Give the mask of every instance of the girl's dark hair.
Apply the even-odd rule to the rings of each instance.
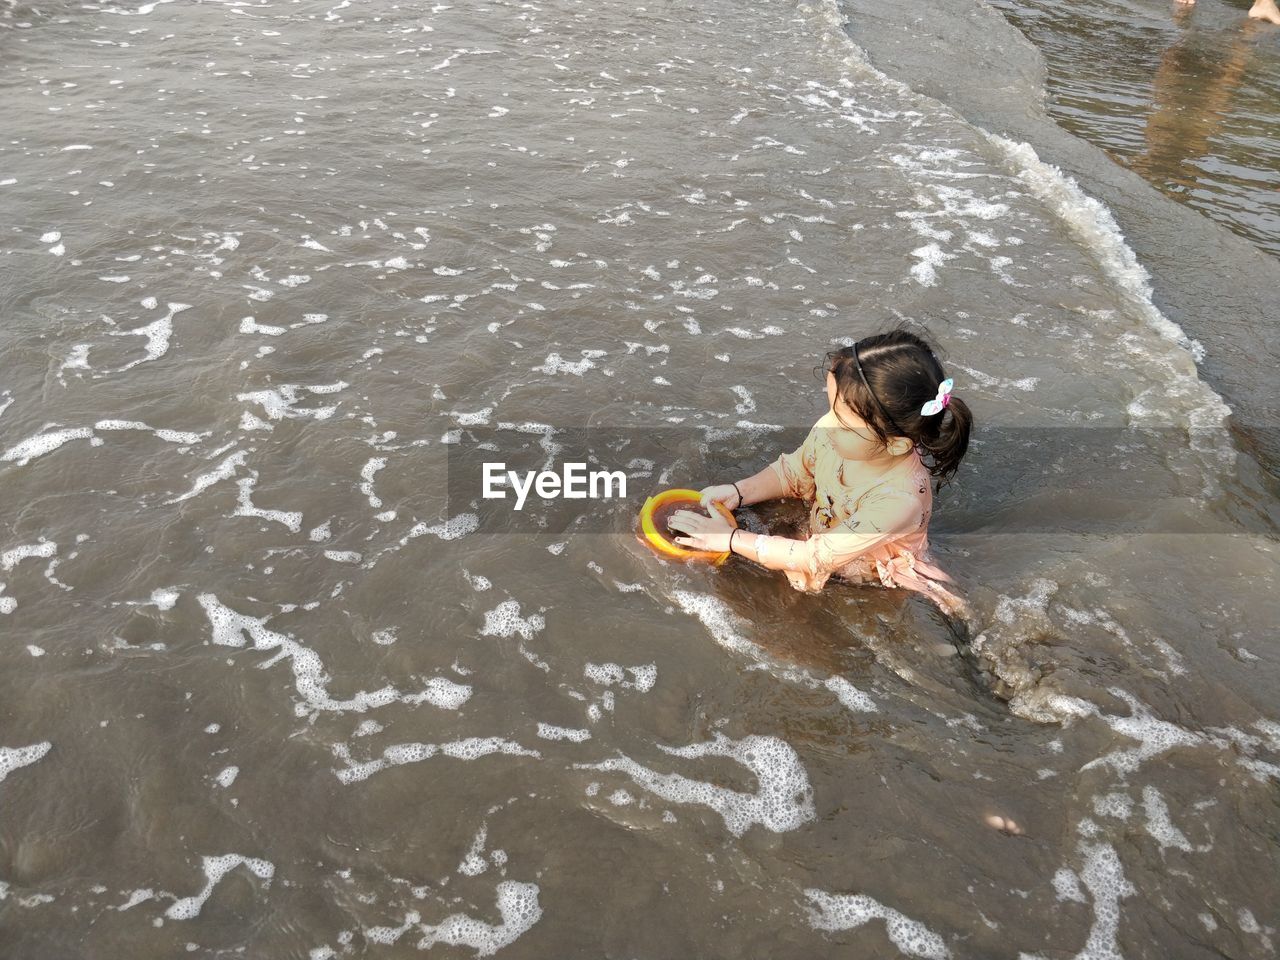
[[[967,404],[953,394],[941,413],[928,416],[921,415],[921,406],[937,397],[938,386],[948,377],[937,357],[935,348],[914,332],[899,327],[858,340],[855,344],[827,352],[821,375],[831,372],[835,376],[837,393],[869,426],[882,445],[897,435],[910,439],[919,451],[931,475],[940,479],[938,486],[950,482],[968,448],[973,419]]]

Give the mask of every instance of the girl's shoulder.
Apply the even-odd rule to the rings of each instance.
[[[816,420],[811,429],[811,433],[823,438],[830,437],[830,431],[841,427],[840,422],[835,417],[833,412],[829,410]]]
[[[919,455],[914,449],[900,467],[893,470],[870,488],[865,493],[886,496],[904,496],[928,502],[932,500],[931,487],[931,474]]]

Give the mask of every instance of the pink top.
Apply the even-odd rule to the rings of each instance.
[[[926,594],[948,614],[959,614],[965,602],[940,584],[955,582],[931,562],[926,531],[932,510],[931,476],[915,448],[883,475],[861,476],[857,462],[843,458],[831,444],[831,430],[842,428],[829,410],[811,429],[803,444],[795,452],[782,454],[771,464],[788,496],[810,501],[809,536],[801,542],[792,541],[791,556],[795,569],[785,571],[794,588],[816,593],[833,574],[853,582],[878,582],[884,586],[912,589]]]

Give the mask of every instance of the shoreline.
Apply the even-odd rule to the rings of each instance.
[[[938,101],[987,134],[1030,144],[1041,162],[1057,167],[1109,210],[1129,247],[1150,276],[1151,299],[1156,309],[1205,349],[1195,360],[1200,377],[1232,408],[1227,424],[1243,451],[1255,457],[1271,477],[1280,479],[1280,386],[1270,372],[1280,367],[1280,344],[1265,337],[1268,321],[1280,314],[1280,263],[1209,218],[1168,198],[1142,177],[1114,162],[1099,148],[1066,131],[1048,113],[1047,64],[1035,45],[997,10],[978,0],[965,10],[934,0],[907,7],[878,5],[867,0],[839,0],[846,33],[873,66],[917,93]],[[1187,251],[1189,242],[1202,244],[1205,252],[1193,258]]]

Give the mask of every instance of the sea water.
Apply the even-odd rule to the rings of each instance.
[[[1278,936],[1274,791],[1280,776],[1274,483],[1230,431],[1231,402],[1201,374],[1215,348],[1159,305],[1160,289],[1091,179],[1062,171],[1036,144],[984,126],[858,46],[858,13],[824,2],[528,3],[162,2],[10,4],[3,11],[0,282],[0,658],[5,720],[0,738],[0,952],[16,956],[472,956],[1079,957],[1270,956]],[[634,537],[643,495],[754,474],[822,413],[821,353],[897,319],[925,323],[979,426],[958,481],[936,497],[933,549],[974,605],[973,623],[950,624],[921,599],[874,587],[835,586],[811,596],[738,560],[719,568],[663,562]],[[689,448],[650,462],[634,503],[597,503],[588,529],[494,531],[448,493],[448,454],[483,428],[556,448],[558,429],[686,429]],[[734,475],[700,475],[699,442],[746,437]],[[1021,836],[991,830],[992,816],[1015,819]]]

